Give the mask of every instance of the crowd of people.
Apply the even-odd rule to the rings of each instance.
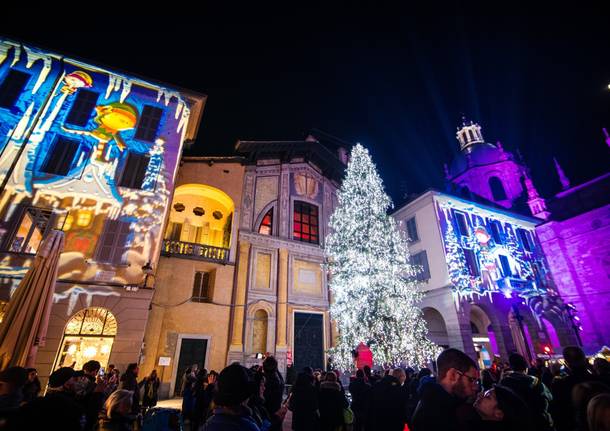
[[[592,367],[579,347],[564,348],[564,365],[547,368],[541,360],[530,366],[522,355],[511,353],[508,363],[494,363],[492,367],[480,371],[474,360],[460,350],[446,348],[435,361],[435,372],[427,368],[418,370],[398,368],[373,371],[366,366],[345,381],[341,372],[304,369],[299,373],[286,398],[281,397],[283,383],[277,369],[277,362],[271,357],[266,359],[261,370],[232,364],[220,373],[209,401],[206,422],[198,428],[205,431],[236,430],[253,431],[280,430],[287,408],[292,412],[291,428],[295,431],[421,431],[452,430],[477,431],[494,430],[543,431],[610,431],[610,364],[604,358],[597,358]],[[274,382],[267,388],[265,382],[273,375]]]
[[[129,431],[141,428],[143,414],[157,403],[160,381],[155,372],[138,382],[138,364],[130,364],[123,374],[111,364],[105,372],[100,372],[101,366],[98,361],[92,360],[85,363],[80,371],[70,367],[62,367],[54,371],[49,377],[46,391],[42,397],[41,386],[35,369],[27,369],[20,367],[10,367],[0,373],[0,430],[26,430],[59,429],[69,431],[89,431],[100,430]],[[144,386],[144,395],[141,403],[140,390]]]
[[[218,373],[193,366],[184,373],[182,384],[182,421],[173,423],[174,429],[205,431],[281,431],[288,411],[292,413],[291,428],[295,431],[459,431],[509,430],[528,431],[610,431],[610,362],[598,357],[591,365],[579,347],[566,347],[563,352],[564,365],[549,368],[540,360],[531,366],[520,354],[512,353],[507,364],[496,362],[489,368],[479,370],[477,362],[458,349],[446,349],[436,358],[434,370],[424,368],[417,370],[400,368],[372,370],[366,366],[351,375],[332,370],[326,371],[305,368],[297,374],[292,385],[286,385],[274,356],[267,357],[260,366],[246,368],[235,362]],[[155,370],[140,381],[137,364],[130,364],[122,375],[112,364],[106,372],[100,372],[100,362],[88,361],[79,372],[70,367],[59,368],[51,374],[43,397],[36,369],[8,368],[0,373],[0,430],[56,429],[82,431],[106,430],[129,431],[142,429],[142,417],[157,403],[160,381]]]

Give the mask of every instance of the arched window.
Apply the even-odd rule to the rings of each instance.
[[[58,355],[54,369],[67,366],[72,366],[76,369],[81,369],[84,363],[90,360],[96,360],[100,362],[102,367],[107,367],[114,339],[117,332],[117,321],[113,314],[105,308],[95,307],[90,307],[75,314],[68,322],[66,326],[62,343]]]
[[[501,181],[498,177],[493,176],[489,178],[489,184],[492,194],[494,201],[506,200],[507,196],[505,190]]]
[[[319,243],[319,223],[318,210],[317,206],[301,201],[294,201],[293,228],[293,239],[295,240],[317,244]]]
[[[268,210],[268,211],[263,218],[260,224],[258,231],[259,234],[266,235],[272,235],[273,233],[273,227],[272,229],[273,221],[273,207]]]

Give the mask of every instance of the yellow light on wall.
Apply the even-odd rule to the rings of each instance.
[[[80,227],[87,227],[91,223],[92,217],[92,211],[84,210],[82,210],[78,212],[78,214],[76,224]]]
[[[73,355],[75,354],[77,350],[77,346],[75,344],[71,344],[73,345],[70,345],[67,351],[68,354]]]
[[[109,353],[110,349],[108,345],[106,344],[105,344],[100,348],[101,353],[105,355]]]
[[[74,218],[72,214],[70,212],[65,219],[63,226],[63,231],[69,231],[71,228],[74,221]]]

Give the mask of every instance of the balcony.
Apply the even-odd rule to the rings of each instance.
[[[174,240],[163,240],[163,246],[161,255],[171,257],[171,256],[199,260],[203,260],[223,264],[227,264],[229,260],[229,249],[225,248],[216,247],[208,245],[192,243]]]

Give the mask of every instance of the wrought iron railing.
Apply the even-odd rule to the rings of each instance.
[[[164,240],[163,245],[162,254],[165,256],[177,256],[186,258],[206,260],[214,262],[226,264],[229,259],[229,249],[207,245],[180,241],[172,240]]]

